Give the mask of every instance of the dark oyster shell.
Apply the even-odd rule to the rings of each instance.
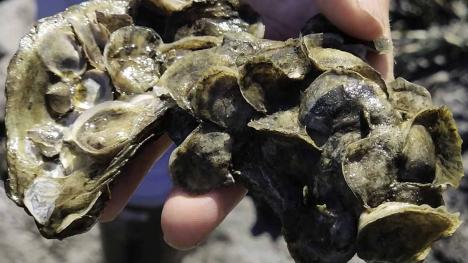
[[[169,163],[169,167],[172,181],[175,187],[179,187],[185,190],[190,194],[199,194],[208,192],[220,186],[231,186],[235,183],[230,171],[231,159],[231,154],[234,141],[231,135],[218,129],[217,127],[209,124],[202,124],[189,135],[184,141],[172,154]]]
[[[339,43],[339,45],[335,45],[335,48],[343,49],[349,51],[361,49],[365,52],[367,50],[372,52],[381,53],[388,53],[390,50],[390,46],[391,44],[389,39],[383,36],[376,40],[367,42],[360,40],[354,38],[347,35],[337,28],[329,21],[328,21],[324,15],[319,14],[309,19],[301,30],[301,36],[321,33],[326,35],[330,37],[339,39],[339,41],[332,41],[336,44]]]
[[[461,140],[449,108],[432,106],[430,94],[424,88],[399,79],[387,84],[365,60],[366,52],[386,52],[385,38],[372,42],[359,41],[343,34],[321,16],[311,19],[302,31],[300,38],[283,42],[260,39],[264,32],[260,17],[246,5],[233,0],[202,0],[192,1],[158,0],[113,1],[96,0],[69,9],[63,13],[41,21],[22,41],[19,52],[11,62],[7,84],[7,117],[9,178],[6,185],[9,197],[33,215],[42,233],[47,238],[62,238],[86,231],[97,221],[109,198],[113,180],[142,144],[166,132],[179,145],[170,159],[170,172],[174,184],[191,194],[201,194],[239,182],[270,206],[283,223],[283,235],[296,262],[345,263],[356,254],[368,262],[416,262],[424,259],[432,243],[453,233],[460,223],[456,214],[448,214],[441,196],[448,184],[456,188],[463,173],[461,158]]]

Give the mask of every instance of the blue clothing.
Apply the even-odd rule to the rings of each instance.
[[[153,167],[141,184],[137,190],[133,195],[129,202],[130,205],[139,206],[150,207],[154,207],[159,206],[164,204],[165,200],[171,189],[172,185],[170,180],[168,166],[170,154],[175,148],[175,145],[169,150],[167,151]]]
[[[51,16],[66,9],[68,7],[85,1],[83,0],[35,0],[37,1],[38,9],[38,19],[40,19],[46,17]]]
[[[169,192],[172,187],[169,176],[168,165],[169,157],[174,148],[173,147],[157,162],[145,178],[130,200],[128,205],[143,207],[154,207],[161,206],[164,202]],[[38,6],[38,19],[39,19],[53,15],[64,10],[69,6],[85,2],[82,0],[37,0]]]

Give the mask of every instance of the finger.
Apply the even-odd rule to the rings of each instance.
[[[374,40],[383,35],[384,31],[384,16],[388,11],[388,9],[385,13],[384,6],[390,0],[317,0],[317,3],[320,7],[324,15],[335,25],[350,36],[365,40]]]
[[[367,58],[368,62],[376,69],[381,73],[383,78],[388,82],[394,80],[394,57],[393,46],[391,43],[389,53],[381,55],[373,53],[370,53]],[[385,0],[387,1],[383,1],[383,10],[386,11],[383,18],[384,24],[384,34],[390,41],[392,40],[390,24],[389,13],[389,0]]]
[[[118,176],[112,189],[112,194],[111,198],[106,205],[105,211],[104,212],[100,219],[101,222],[108,222],[114,220],[115,218],[122,210],[128,202],[130,198],[141,182],[157,160],[166,152],[169,147],[173,144],[169,137],[165,134],[158,140],[148,145],[145,145],[138,155],[132,162],[127,164],[122,170],[122,173]]]
[[[202,242],[224,219],[240,201],[246,195],[247,191],[242,185],[237,184],[232,187],[220,188],[207,194],[200,196],[190,196],[186,194],[179,189],[173,189],[167,200],[162,212],[161,225],[164,234],[164,238],[168,244],[175,248],[184,250],[193,248]]]
[[[384,35],[391,41],[391,33],[389,19],[389,0],[317,0],[317,3],[320,7],[324,15],[335,25],[340,29],[349,35],[359,39],[368,40],[374,40]],[[381,73],[383,78],[387,81],[391,81],[394,77],[393,72],[394,63],[393,62],[393,49],[387,54],[382,55],[372,54],[368,57],[369,63]]]

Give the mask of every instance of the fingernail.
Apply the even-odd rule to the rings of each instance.
[[[173,244],[166,239],[166,236],[163,236],[163,238],[166,243],[166,244],[175,249],[180,250],[186,250],[185,248],[177,246]]]
[[[381,7],[380,1],[378,0],[357,0],[358,4],[362,10],[368,14],[372,17],[384,28],[384,16]]]
[[[200,244],[196,244],[192,246],[185,247],[181,246],[177,246],[168,241],[164,235],[163,238],[167,245],[168,245],[173,248],[178,250],[185,251],[190,250],[198,246]]]

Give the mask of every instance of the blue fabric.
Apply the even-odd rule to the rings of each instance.
[[[171,148],[154,166],[147,176],[145,178],[129,202],[129,205],[144,207],[154,207],[161,206],[164,202],[172,186],[169,178],[168,163],[170,154],[174,148]],[[69,6],[84,2],[83,0],[37,0],[38,6],[38,19],[39,19],[53,15],[64,10]]]
[[[64,10],[69,6],[77,4],[78,4],[85,1],[82,0],[37,0],[38,6],[38,19],[39,19],[53,15]]]
[[[130,200],[129,204],[131,205],[147,207],[154,207],[159,206],[163,204],[172,187],[169,175],[168,166],[170,154],[176,147],[172,147],[153,167]]]

